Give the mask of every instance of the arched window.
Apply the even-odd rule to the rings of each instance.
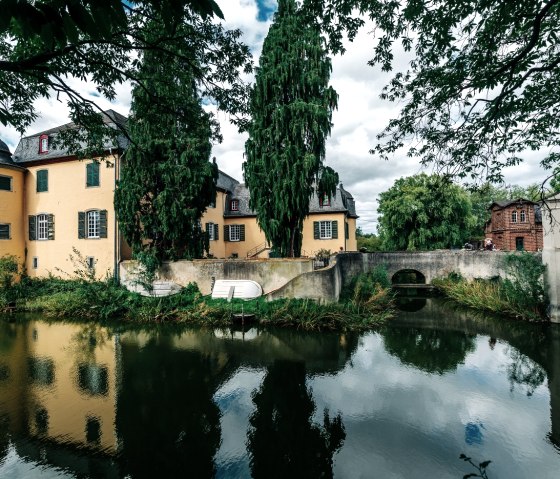
[[[513,223],[517,223],[517,211],[513,211],[511,217],[511,222]]]
[[[526,214],[525,210],[522,210],[520,213],[520,222],[524,223],[525,221],[526,223]]]

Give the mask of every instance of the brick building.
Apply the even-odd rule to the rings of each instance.
[[[538,203],[521,198],[514,200],[506,200],[496,201],[491,204],[489,208],[491,212],[491,219],[486,223],[485,232],[486,238],[491,238],[493,243],[497,249],[505,251],[523,250],[528,251],[538,251],[543,249],[543,231],[541,209]]]

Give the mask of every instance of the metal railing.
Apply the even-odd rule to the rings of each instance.
[[[251,249],[247,252],[247,258],[249,258],[253,257],[257,255],[263,251],[270,248],[269,244],[265,240],[265,242],[258,245]]]

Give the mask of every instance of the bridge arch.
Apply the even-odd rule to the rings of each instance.
[[[391,276],[391,285],[408,284],[426,284],[426,275],[416,269],[409,268],[405,268],[397,271]]]

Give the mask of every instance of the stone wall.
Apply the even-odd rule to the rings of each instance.
[[[438,250],[430,252],[341,253],[332,257],[329,267],[313,271],[313,261],[308,259],[227,260],[209,260],[181,261],[165,263],[159,272],[158,280],[170,281],[183,286],[191,282],[196,282],[203,294],[210,294],[213,279],[246,279],[255,281],[261,285],[268,299],[291,298],[312,299],[321,302],[329,302],[338,301],[341,289],[360,273],[370,271],[379,265],[385,265],[390,278],[400,270],[414,270],[422,273],[428,285],[435,278],[445,277],[452,272],[460,273],[466,279],[505,277],[504,257],[510,253],[495,251]],[[129,285],[137,262],[126,261],[121,264],[121,281]]]
[[[265,294],[280,288],[293,279],[305,273],[313,271],[313,261],[309,259],[270,259],[266,260],[203,260],[166,262],[159,271],[157,279],[163,281],[169,281],[185,287],[190,282],[196,282],[203,295],[210,294],[213,280],[224,279],[236,279],[253,280],[260,284]],[[120,277],[123,284],[130,285],[134,280],[137,261],[125,261],[120,264]]]
[[[385,265],[390,279],[396,273],[404,269],[412,269],[423,274],[428,284],[435,278],[445,277],[452,272],[457,272],[467,279],[505,277],[505,270],[503,264],[504,257],[510,253],[494,251],[439,250],[430,252],[390,252],[368,253],[341,253],[335,257],[327,268],[304,274],[294,279],[281,288],[269,295],[269,299],[288,298],[307,298],[327,302],[338,301],[341,289],[351,281],[358,274],[369,271],[381,264]]]

